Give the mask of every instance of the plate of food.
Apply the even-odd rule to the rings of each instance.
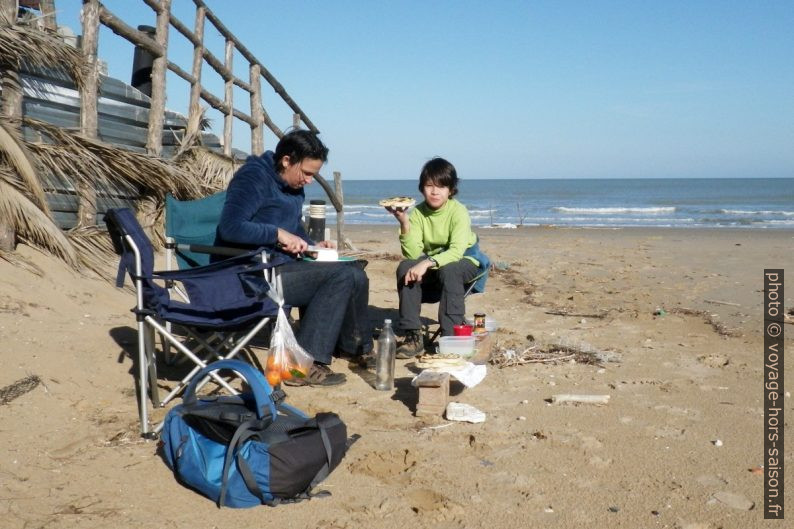
[[[396,196],[394,197],[387,198],[379,201],[379,205],[384,207],[401,210],[406,209],[416,204],[416,200],[411,197],[403,196]]]

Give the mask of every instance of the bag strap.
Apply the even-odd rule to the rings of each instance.
[[[202,369],[192,380],[186,389],[183,398],[183,404],[188,405],[196,403],[197,399],[195,392],[199,382],[210,373],[223,369],[233,370],[240,374],[249,386],[256,402],[257,418],[262,419],[267,416],[264,410],[268,408],[274,421],[277,417],[276,403],[272,399],[272,389],[265,379],[261,372],[255,369],[249,364],[238,360],[229,359],[214,362]]]
[[[257,483],[250,468],[247,463],[241,455],[239,451],[245,441],[254,436],[272,422],[269,419],[265,420],[253,419],[240,424],[230,442],[226,452],[222,474],[222,481],[218,503],[218,507],[222,507],[224,504],[228,482],[228,474],[233,456],[236,459],[241,476],[248,490],[258,498],[262,504],[269,504]]]
[[[330,474],[332,458],[332,446],[327,432],[328,428],[340,422],[339,418],[333,415],[319,415],[315,418],[326,454],[326,462],[312,479],[307,489],[307,493],[310,493],[312,489],[326,478]]]

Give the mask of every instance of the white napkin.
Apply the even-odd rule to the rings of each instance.
[[[416,380],[420,378],[425,371],[442,372],[448,373],[468,388],[474,387],[484,379],[486,374],[486,366],[481,364],[477,365],[467,361],[463,366],[443,366],[435,367],[424,370],[412,380],[412,385],[417,386]]]

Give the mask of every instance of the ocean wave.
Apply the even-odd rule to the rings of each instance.
[[[526,222],[528,221],[546,223],[551,222],[591,222],[636,222],[653,223],[670,222],[674,223],[681,222],[694,222],[695,218],[687,217],[676,218],[666,217],[600,217],[562,216],[545,216],[541,217],[535,216],[527,216],[524,220]],[[509,216],[505,218],[516,218]]]
[[[566,207],[559,206],[551,209],[562,213],[585,214],[626,214],[630,213],[637,214],[646,214],[675,213],[676,207],[612,207],[590,208]]]
[[[375,213],[361,212],[362,216],[363,216],[371,218],[392,218],[392,215],[384,211],[384,213]]]
[[[757,216],[755,215],[768,216],[778,215],[785,216],[794,216],[794,211],[787,211],[783,210],[779,211],[771,210],[764,210],[758,211],[744,210],[718,209],[716,213],[728,215],[734,215]]]

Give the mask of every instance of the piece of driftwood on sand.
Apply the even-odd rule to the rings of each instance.
[[[580,404],[585,404],[604,405],[609,403],[610,395],[598,395],[576,394],[556,394],[551,397],[550,402],[553,404],[565,404],[569,403]]]
[[[533,363],[556,363],[573,360],[578,363],[600,366],[609,362],[620,362],[620,356],[617,352],[596,350],[587,345],[551,344],[543,346],[533,341],[527,346],[521,348],[500,346],[498,342],[489,356],[488,362],[497,367],[501,368]]]
[[[668,312],[672,314],[678,314],[702,317],[719,335],[730,337],[738,337],[742,336],[741,331],[727,327],[724,323],[717,321],[717,316],[706,311],[692,309],[681,307],[677,307],[669,310]]]

